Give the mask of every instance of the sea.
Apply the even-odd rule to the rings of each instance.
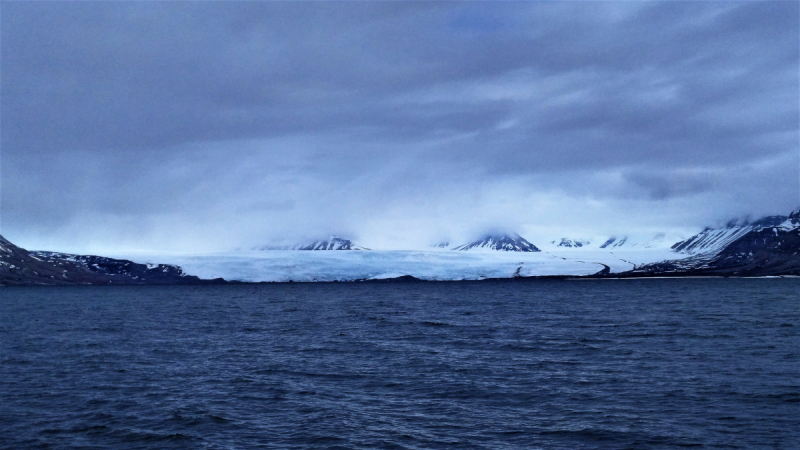
[[[763,279],[674,279],[344,283],[294,283],[200,286],[153,286],[0,288],[0,449],[573,449],[800,449],[800,279]]]

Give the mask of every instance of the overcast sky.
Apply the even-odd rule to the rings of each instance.
[[[80,252],[155,250],[182,252],[214,251],[339,234],[376,248],[423,246],[442,239],[458,240],[493,229],[515,230],[530,240],[658,231],[685,233],[735,217],[785,214],[800,205],[799,5],[796,1],[734,2],[217,2],[2,2],[1,88],[2,235],[23,247]]]

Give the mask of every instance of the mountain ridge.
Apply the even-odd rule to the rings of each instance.
[[[349,239],[338,237],[333,235],[326,239],[316,240],[310,243],[290,245],[280,246],[264,246],[255,249],[258,250],[287,250],[310,251],[356,250],[354,251],[367,250],[371,250],[371,249],[354,243],[354,242]]]
[[[42,251],[29,251],[17,246],[0,235],[0,286],[51,285],[119,285],[144,284],[209,284],[226,283],[223,279],[206,280],[187,274],[178,266],[167,264],[141,264],[130,261],[91,255],[79,255]]]
[[[697,253],[687,258],[674,260],[669,260],[643,265],[620,275],[625,276],[784,276],[788,275],[800,276],[800,207],[788,216],[771,216],[756,226],[746,226],[746,231],[736,234],[735,238],[724,241],[720,247]],[[786,219],[776,225],[778,217]],[[702,242],[698,239],[692,242]]]
[[[724,228],[713,228],[707,227],[699,233],[685,240],[676,243],[671,247],[675,252],[693,255],[694,254],[720,251],[730,244],[752,231],[772,226],[777,226],[786,221],[790,217],[786,216],[768,216],[759,219],[753,222],[746,220],[741,224],[736,220],[729,221]]]

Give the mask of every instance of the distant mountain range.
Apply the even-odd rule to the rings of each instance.
[[[454,246],[448,241],[441,242],[430,246],[432,248],[453,250],[457,251],[482,250],[525,252],[537,252],[541,251],[536,245],[515,233],[492,233],[463,244]],[[272,245],[259,247],[255,250],[370,250],[369,248],[356,244],[349,239],[332,236],[328,239],[299,244],[289,245]],[[603,249],[668,247],[669,243],[664,243],[664,235],[660,234],[647,239],[632,239],[626,236],[619,238],[613,237],[606,240],[598,247]],[[592,242],[587,239],[565,238],[555,241],[549,243],[561,249],[569,249],[588,248],[592,247]]]
[[[611,273],[608,267],[594,276],[631,277],[674,276],[800,276],[800,208],[786,216],[770,216],[751,222],[731,222],[720,228],[707,228],[694,236],[671,245],[676,258],[653,263],[637,265],[631,271]],[[179,266],[166,264],[143,264],[100,256],[24,250],[0,236],[0,286],[16,285],[135,284],[193,284],[226,283],[223,279],[206,280],[186,274]],[[488,234],[479,239],[451,248],[457,251],[471,251],[540,252],[539,248],[517,234]],[[329,239],[288,247],[262,247],[262,249],[326,250],[370,250],[345,239],[333,236]],[[624,248],[649,248],[656,245],[663,247],[664,235],[648,240],[634,241],[625,237],[608,239],[598,247],[609,251]],[[562,238],[555,246],[577,254],[591,245],[589,240]],[[450,248],[446,242],[436,247]]]
[[[476,250],[480,249],[487,250],[503,251],[536,252],[540,251],[537,247],[526,240],[517,234],[487,234],[480,238],[462,245],[457,246],[451,249],[457,251]],[[286,246],[266,246],[257,248],[257,250],[370,250],[369,248],[358,245],[348,239],[332,236],[327,240],[315,241],[311,243]],[[431,246],[434,248],[439,248],[446,249],[450,247],[450,242],[444,242]]]

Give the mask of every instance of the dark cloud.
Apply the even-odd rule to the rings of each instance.
[[[779,212],[798,204],[799,5],[794,2],[214,2],[4,2],[1,23],[2,217],[5,232],[25,239],[63,230],[98,228],[97,217],[113,217],[147,230],[151,244],[161,242],[159,226],[185,230],[187,236],[226,232],[225,244],[281,233],[318,233],[334,228],[374,236],[387,220],[407,234],[421,226],[447,228],[452,222],[475,222],[475,227],[536,225],[549,212],[529,205],[513,206],[517,194],[539,199],[561,195],[558,205],[579,206],[588,200],[614,205],[613,217],[626,217],[625,201],[640,197],[659,204],[688,201],[726,203],[730,208],[702,208],[717,214]],[[730,202],[730,195],[746,180],[755,194]],[[247,227],[231,216],[247,215]],[[556,205],[548,214],[566,217]],[[693,220],[675,212],[684,226]]]
[[[634,173],[626,174],[625,178],[636,190],[644,193],[649,197],[655,200],[661,200],[677,196],[683,196],[701,193],[709,191],[714,185],[714,174],[704,173],[659,173],[654,171],[650,173]]]

